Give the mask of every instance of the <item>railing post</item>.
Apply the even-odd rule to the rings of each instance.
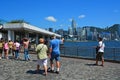
[[[114,62],[115,60],[115,48],[113,48],[114,53],[113,51],[114,55]]]
[[[78,58],[78,51],[79,47],[77,47],[77,55],[76,55]]]
[[[93,53],[93,58],[96,58],[96,52],[94,47],[92,47]]]

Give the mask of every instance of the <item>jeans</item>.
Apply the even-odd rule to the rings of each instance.
[[[30,60],[30,58],[29,54],[28,49],[24,49],[24,59],[26,60]]]
[[[15,50],[15,58],[18,59],[19,57],[19,50]]]

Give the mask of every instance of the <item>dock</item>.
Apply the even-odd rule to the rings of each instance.
[[[37,58],[35,54],[30,54],[31,60],[29,61],[24,61],[24,54],[22,53],[20,53],[20,59],[18,60],[12,59],[12,58],[7,60],[5,59],[1,59],[0,62],[0,80],[120,80],[120,63],[116,63],[110,62],[105,61],[104,67],[100,66],[98,66],[94,65],[95,61],[95,60],[82,59],[72,58],[65,57],[61,57],[61,65],[60,74],[52,73],[48,72],[48,75],[46,76],[44,76],[41,72],[43,68],[42,67],[40,73],[36,74],[36,64]],[[49,66],[49,58],[48,60],[48,68]],[[101,64],[101,62],[98,63]]]

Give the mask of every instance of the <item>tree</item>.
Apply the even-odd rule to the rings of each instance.
[[[29,22],[27,22],[24,20],[12,20],[9,22],[7,23],[25,23],[29,24]]]

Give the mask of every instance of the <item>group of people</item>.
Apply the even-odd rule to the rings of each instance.
[[[56,39],[56,38],[53,34],[52,39],[50,42],[49,48],[43,43],[45,42],[43,38],[40,38],[39,40],[40,44],[38,44],[36,48],[37,56],[38,60],[37,61],[38,65],[37,66],[37,72],[39,72],[40,65],[43,65],[45,71],[44,74],[47,75],[47,71],[54,72],[57,72],[55,73],[59,74],[60,68],[60,52],[59,47],[60,43],[62,43],[64,39],[58,40],[60,39]],[[101,60],[102,62],[101,66],[104,66],[104,57],[103,57],[105,45],[101,37],[98,38],[98,43],[96,53],[96,63],[94,64],[98,65],[98,61]],[[50,68],[47,68],[47,60],[49,56],[50,60]],[[55,71],[54,64],[53,60],[55,59],[56,61],[56,71]]]
[[[39,44],[37,46],[35,50],[36,50],[37,56],[37,72],[39,72],[40,68],[40,66],[43,66],[45,72],[42,74],[47,75],[48,70],[50,72],[54,72],[58,74],[59,74],[60,68],[60,44],[63,43],[64,39],[65,38],[59,39],[58,40],[54,34],[53,36],[52,34],[51,39],[48,43],[50,44],[48,45],[47,45],[45,40],[44,38],[40,38],[39,40]],[[28,46],[29,48],[29,40],[28,38],[24,38],[22,39],[22,43],[20,43],[17,41],[14,42],[10,40],[8,42],[2,38],[1,37],[0,44],[0,59],[5,58],[5,59],[9,59],[8,55],[11,54],[12,54],[13,58],[18,59],[20,58],[19,54],[21,47],[22,44],[24,48],[24,58],[26,61],[30,60],[29,51]],[[56,69],[55,71],[54,62],[54,58],[56,62]],[[48,58],[50,61],[50,66],[48,69]],[[4,53],[4,57],[2,57],[2,53]]]
[[[60,52],[59,47],[60,49],[60,44],[63,43],[64,39],[65,38],[59,39],[57,39],[55,35],[52,35],[51,39],[49,43],[49,47],[43,43],[45,43],[45,40],[42,38],[39,39],[40,44],[38,44],[36,48],[37,58],[38,59],[37,62],[38,63],[37,68],[37,72],[39,72],[40,66],[41,65],[43,65],[45,72],[42,74],[47,75],[48,70],[50,72],[54,72],[58,74],[59,74],[60,68]],[[50,61],[50,68],[47,67],[48,57]],[[56,70],[55,72],[54,61],[53,60],[55,59],[56,63]]]
[[[9,55],[13,55],[11,56],[15,59],[19,59],[20,58],[19,55],[20,50],[21,46],[21,45],[18,40],[14,41],[14,42],[11,40],[8,41],[3,39],[2,37],[0,40],[0,59],[5,58],[5,59],[9,59]],[[27,38],[23,38],[23,40],[22,41],[24,42],[22,42],[24,47],[24,59],[26,60],[30,60],[29,53],[28,55],[28,50],[29,40]],[[3,54],[4,52],[4,56],[3,58]]]
[[[65,38],[59,39],[57,39],[55,35],[52,35],[51,39],[49,43],[49,46],[46,45],[45,40],[44,38],[40,38],[39,40],[39,44],[37,46],[35,50],[37,54],[37,72],[39,72],[40,66],[44,65],[43,66],[45,72],[42,74],[47,75],[48,70],[50,72],[57,72],[55,73],[59,74],[60,68],[60,44],[63,43],[64,39]],[[17,41],[14,42],[10,40],[9,42],[5,41],[2,38],[0,41],[0,59],[2,59],[2,54],[4,51],[4,58],[8,59],[8,54],[11,53],[12,53],[12,56],[16,59],[20,58],[19,57],[20,43]],[[104,59],[103,57],[105,44],[103,43],[102,38],[99,37],[98,39],[98,43],[99,43],[96,49],[96,63],[94,64],[98,65],[98,61],[101,60],[102,62],[101,66],[104,66]],[[28,38],[24,38],[22,41],[24,48],[24,59],[26,60],[30,60],[29,51],[28,53],[29,40]],[[48,68],[47,64],[48,62],[48,57],[50,61],[50,67]],[[56,69],[55,71],[54,62],[54,58],[56,62]]]

